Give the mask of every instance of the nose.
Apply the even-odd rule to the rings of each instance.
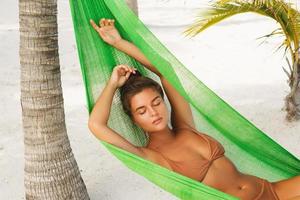
[[[157,110],[155,108],[151,107],[150,107],[149,111],[151,116],[154,116],[158,114]]]

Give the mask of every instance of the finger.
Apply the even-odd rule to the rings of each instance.
[[[127,81],[127,79],[128,79],[131,73],[129,72],[127,72],[125,76]]]
[[[116,25],[113,23],[116,21],[112,19],[110,22],[110,25],[112,26]]]
[[[129,66],[125,64],[121,64],[123,65],[119,65],[126,69],[130,69],[127,67]]]
[[[114,20],[112,19],[110,24],[113,26],[114,24]]]
[[[127,65],[121,65],[121,67],[126,71],[124,72],[129,73],[132,74],[130,73],[136,74],[136,73],[133,67],[131,67]]]
[[[98,30],[99,28],[95,22],[91,19],[90,18],[90,23],[95,30]]]
[[[103,26],[106,26],[106,19],[104,18],[102,22]]]
[[[120,68],[117,70],[120,75],[124,76],[126,74],[126,70],[124,68]]]
[[[101,21],[100,19],[99,23],[101,27],[104,26],[104,22],[105,18],[101,18]]]
[[[126,68],[127,66],[128,71],[132,72],[132,68],[131,67],[127,65]]]
[[[114,67],[116,68],[119,69],[117,68],[122,68],[123,65],[118,65]]]
[[[130,67],[129,69],[126,65],[126,70],[127,72],[131,72]]]
[[[133,67],[130,67],[131,72],[133,73],[134,71]]]
[[[127,67],[131,73],[132,72],[134,71],[133,67],[127,65]]]
[[[127,71],[130,69],[128,65],[122,64],[117,66],[120,68],[122,68]]]
[[[134,67],[129,67],[132,72],[134,71]]]
[[[108,24],[108,20],[107,18],[104,22],[104,25],[107,26]]]
[[[112,20],[108,20],[108,25],[112,26],[110,25],[112,25]]]
[[[128,67],[127,69],[126,65],[120,65],[120,69],[124,70],[126,73],[128,71]]]

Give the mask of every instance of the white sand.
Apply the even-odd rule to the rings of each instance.
[[[194,12],[198,5],[197,0],[159,0],[153,1],[139,0],[140,6],[140,17],[153,32],[178,58],[183,63],[214,91],[253,123],[294,155],[300,158],[300,122],[288,123],[284,120],[285,112],[281,110],[283,106],[283,99],[289,90],[286,83],[286,77],[281,67],[286,65],[282,51],[274,53],[275,48],[282,42],[280,38],[274,39],[260,46],[256,38],[269,33],[274,30],[277,26],[273,21],[266,18],[254,15],[240,15],[228,20],[192,39],[184,38],[180,33],[186,25],[190,23]],[[85,104],[85,94],[76,49],[68,1],[59,1],[59,43],[64,97],[67,128],[73,150],[90,195],[91,199],[177,199],[169,194],[128,169],[105,149],[90,133],[87,127],[88,114]],[[19,82],[20,72],[18,53],[19,34],[18,29],[18,0],[1,0],[0,5],[0,62],[2,66],[0,70],[1,93],[0,124],[0,199],[24,199],[23,176],[24,176],[23,137],[21,121],[20,90]]]

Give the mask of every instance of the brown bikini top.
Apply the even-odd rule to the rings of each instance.
[[[223,156],[224,156],[225,151],[223,146],[216,140],[210,136],[200,132],[195,129],[191,127],[178,127],[180,128],[176,128],[176,130],[181,129],[187,129],[194,132],[204,139],[207,143],[210,150],[210,154],[208,159],[205,158],[199,161],[197,161],[200,166],[199,168],[200,168],[199,174],[197,174],[197,178],[196,179],[201,182],[202,182],[206,175],[208,171],[210,166],[213,162],[215,160]],[[173,170],[180,173],[181,172],[181,168],[171,163],[168,163],[172,166]],[[168,162],[169,159],[165,157]],[[191,177],[191,176],[189,177],[194,178],[196,177]],[[185,174],[183,173],[182,173],[180,174]]]

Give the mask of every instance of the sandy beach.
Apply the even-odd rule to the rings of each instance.
[[[146,25],[176,57],[204,83],[228,103],[274,140],[300,159],[300,121],[290,123],[285,121],[284,98],[288,93],[287,77],[282,70],[282,66],[288,67],[282,50],[274,52],[283,40],[279,37],[271,39],[260,45],[263,40],[257,38],[270,33],[279,26],[270,19],[252,14],[239,15],[229,19],[193,38],[184,37],[181,33],[192,21],[198,7],[206,5],[203,3],[199,4],[197,0],[157,0],[153,1],[139,0],[139,10],[140,18]],[[89,193],[91,199],[116,200],[139,199],[150,200],[155,199],[168,200],[177,198],[128,169],[107,150],[90,132],[87,126],[88,114],[85,99],[85,93],[78,58],[68,1],[58,1],[59,16],[58,20],[59,32],[59,47],[67,130],[73,151]],[[19,47],[18,0],[1,0],[0,5],[0,62],[2,66],[0,70],[0,89],[1,93],[0,126],[0,199],[11,200],[25,199],[23,182],[24,176],[24,152],[20,98],[20,69],[18,49]]]

